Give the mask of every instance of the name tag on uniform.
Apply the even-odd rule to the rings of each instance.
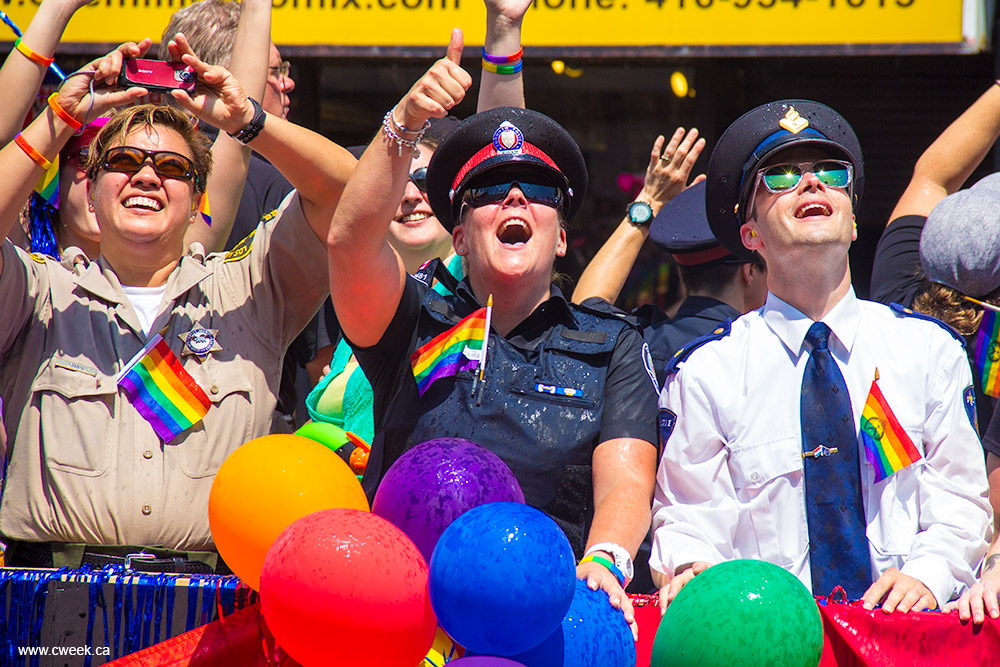
[[[538,383],[534,387],[535,391],[541,393],[545,393],[553,395],[573,397],[582,396],[582,390]]]

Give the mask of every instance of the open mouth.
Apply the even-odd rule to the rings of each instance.
[[[406,225],[407,224],[418,223],[423,221],[430,217],[430,215],[424,212],[414,212],[409,214],[401,216],[395,219],[398,223]]]
[[[827,204],[819,202],[810,202],[799,207],[795,212],[795,217],[800,219],[802,218],[814,216],[828,216],[832,214],[832,208]]]
[[[527,224],[523,221],[518,219],[511,219],[502,224],[496,236],[500,242],[507,245],[517,245],[526,243],[531,238],[532,234],[531,230]]]
[[[128,209],[133,210],[137,209],[141,210],[158,211],[162,210],[163,204],[152,198],[140,196],[134,196],[126,199],[123,204]]]

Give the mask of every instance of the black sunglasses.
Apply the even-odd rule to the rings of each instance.
[[[147,159],[151,161],[155,172],[162,177],[183,180],[197,180],[192,161],[184,155],[168,151],[151,151],[129,146],[120,146],[109,149],[105,154],[100,167],[111,172],[135,174],[141,170]]]
[[[562,189],[555,186],[513,180],[508,182],[478,187],[469,187],[463,194],[462,203],[475,207],[498,203],[505,200],[510,190],[515,186],[519,188],[529,202],[541,204],[555,208],[561,208],[564,203],[564,194]]]
[[[420,191],[426,193],[427,191],[427,167],[421,167],[410,173],[408,177]]]

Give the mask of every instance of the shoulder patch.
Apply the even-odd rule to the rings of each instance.
[[[656,393],[659,394],[660,390],[656,376],[654,363],[648,344],[644,341],[642,345],[642,358],[645,369],[650,378]]]
[[[930,315],[918,312],[910,308],[894,302],[889,304],[890,309],[899,317],[912,317],[934,323],[949,333],[964,346],[966,343],[965,339],[954,329],[944,322]]]
[[[979,434],[978,420],[975,391],[972,385],[968,385],[963,392],[963,403],[969,420],[977,434]]]
[[[28,254],[30,258],[37,263],[41,264],[45,264],[45,257],[42,253],[33,252]]]
[[[731,334],[731,328],[732,320],[726,319],[721,323],[711,332],[692,340],[676,351],[672,358],[668,361],[665,370],[665,375],[668,376],[676,372],[683,361],[696,349],[706,343],[716,340],[720,340]]]
[[[277,214],[279,209],[277,208],[263,215],[260,222],[266,223],[270,221],[275,218]]]
[[[253,238],[257,230],[255,229],[235,246],[232,250],[227,253],[224,259],[224,262],[228,262],[239,261],[248,256],[252,248]]]
[[[658,413],[660,444],[660,451],[662,452],[675,427],[677,420],[677,415],[669,409],[664,408],[660,408]]]

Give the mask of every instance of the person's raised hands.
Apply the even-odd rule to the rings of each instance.
[[[396,123],[415,132],[431,117],[441,118],[447,115],[450,110],[461,102],[472,83],[472,77],[459,66],[464,45],[462,30],[455,28],[452,33],[446,56],[434,63],[431,67],[411,88],[397,105],[393,112]]]
[[[182,90],[171,90],[171,96],[185,109],[212,125],[232,134],[237,133],[253,119],[254,111],[240,82],[225,67],[208,65],[195,55],[183,34],[178,33],[167,45],[172,60],[180,60],[194,69],[197,76],[197,84],[193,96]]]
[[[118,85],[118,77],[125,59],[139,58],[146,54],[151,45],[151,40],[147,38],[138,43],[131,42],[122,44],[111,52],[90,62],[76,72],[69,75],[58,91],[57,102],[67,113],[83,123],[91,121],[113,108],[131,103],[149,93],[144,87],[133,87],[123,91]]]

